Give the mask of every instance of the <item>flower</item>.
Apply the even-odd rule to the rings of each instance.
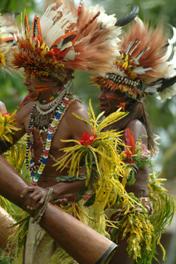
[[[10,117],[12,115],[10,113],[6,112],[7,113],[2,113],[2,116],[5,117]]]
[[[127,163],[134,163],[134,158],[133,160],[134,155],[130,149],[129,147],[126,147],[122,154],[123,154],[125,160],[129,162]]]
[[[85,146],[92,145],[92,144],[95,140],[96,139],[96,135],[92,135],[87,132],[83,132],[83,133],[80,139],[79,138],[79,142],[80,144]]]
[[[126,144],[128,149],[130,149],[131,155],[134,155],[136,150],[136,144],[134,136],[130,128],[126,128],[124,134],[125,134],[125,138]]]

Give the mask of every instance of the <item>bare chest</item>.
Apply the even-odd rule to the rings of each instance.
[[[25,129],[27,133],[27,155],[26,155],[29,166],[31,173],[32,178],[39,179],[45,175],[50,176],[58,174],[56,171],[56,168],[53,168],[53,164],[58,158],[58,157],[62,155],[62,148],[66,145],[62,140],[68,139],[70,136],[69,129],[66,128],[66,118],[64,108],[62,112],[57,110],[53,113],[43,114],[37,112],[35,107],[32,112],[27,116],[24,123]]]
[[[50,130],[52,121],[52,118],[48,118],[48,120],[46,116],[46,122],[40,122],[40,120],[38,120],[39,127],[37,124],[36,126],[36,121],[31,127],[30,124],[30,115],[26,118],[25,123],[25,129],[28,134],[30,137],[31,143],[33,148],[35,152],[40,152],[46,146],[47,142],[50,142],[50,153],[56,155],[60,153],[62,148],[66,145],[66,143],[62,141],[68,139],[71,137],[70,129],[69,131],[67,124],[66,123],[64,113],[62,117],[57,123],[57,126]]]

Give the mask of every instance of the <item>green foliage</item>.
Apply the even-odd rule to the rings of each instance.
[[[9,257],[3,254],[5,253],[1,250],[0,251],[0,264],[10,264],[11,262]]]
[[[153,130],[157,133],[161,135],[160,146],[162,153],[159,164],[163,166],[163,175],[167,178],[176,178],[176,167],[175,163],[176,151],[176,123],[175,119],[176,107],[176,98],[173,99],[164,103],[158,101],[152,97],[147,99],[146,104],[149,115],[149,118],[152,124]],[[129,12],[129,11],[134,4],[140,5],[140,17],[147,21],[149,20],[151,24],[157,24],[162,22],[176,25],[176,7],[175,0],[107,0],[92,0],[93,3],[103,4],[109,13],[116,13],[118,17],[121,17]],[[26,90],[21,77],[17,76],[9,76],[8,74],[0,72],[0,100],[5,102],[9,111],[15,110],[19,103],[26,94]],[[80,73],[76,73],[74,83],[73,90],[81,99],[87,103],[89,98],[92,98],[93,105],[98,112],[98,101],[97,97],[99,92],[99,89],[92,85],[87,74]],[[23,12],[25,8],[29,14],[41,9],[39,5],[39,1],[31,0],[0,0],[0,13],[9,12],[13,12],[18,13]],[[7,257],[2,256],[0,251],[0,264],[6,264],[10,263]],[[42,5],[45,1],[40,1]],[[168,27],[165,28],[168,32]]]
[[[26,94],[26,89],[25,89],[23,84],[22,77],[14,75],[15,76],[10,76],[8,73],[2,72],[0,74],[0,81],[1,85],[0,92],[0,100],[4,101],[4,102],[7,106],[8,111],[11,112],[16,109],[20,101],[24,96],[25,92]]]
[[[19,1],[13,0],[1,0],[0,3],[0,7],[1,13],[11,12],[15,12],[17,13],[21,12],[25,9],[28,9],[30,12],[30,10],[34,10],[34,9],[36,5],[35,1],[33,0],[28,1],[22,0],[17,0]]]

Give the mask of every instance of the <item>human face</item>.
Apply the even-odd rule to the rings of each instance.
[[[31,99],[35,100],[37,99],[39,94],[37,90],[36,89],[35,84],[34,86],[34,81],[31,75],[27,74],[26,73],[26,77],[24,83],[26,86],[28,91],[28,95],[29,95]]]
[[[56,88],[56,83],[51,80],[47,79],[42,79],[42,80],[32,75],[28,74],[26,74],[26,78],[24,83],[26,86],[30,97],[34,98],[38,98],[39,94],[40,96],[44,95],[44,97],[47,97],[51,95],[51,90],[54,90],[55,86]]]
[[[124,105],[126,100],[125,95],[121,94],[123,93],[118,93],[106,88],[101,87],[101,92],[99,96],[100,108],[100,110],[105,112],[105,115],[108,115],[116,111],[122,105],[120,104],[124,103]]]

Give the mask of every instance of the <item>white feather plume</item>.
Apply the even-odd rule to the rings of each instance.
[[[69,27],[72,24],[76,23],[77,19],[76,14],[74,17],[73,15],[67,6],[63,4],[56,8],[56,4],[52,4],[52,5],[48,7],[44,14],[41,17],[40,22],[42,34],[43,39],[48,46],[51,47],[58,37],[64,35],[66,31]]]

